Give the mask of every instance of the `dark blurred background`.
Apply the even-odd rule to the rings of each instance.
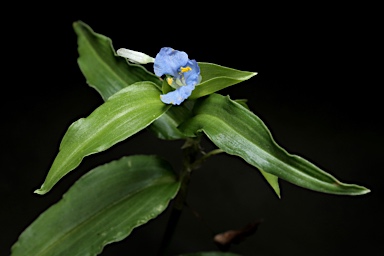
[[[344,182],[367,186],[373,192],[362,196],[336,196],[309,191],[281,180],[282,199],[278,199],[257,171],[238,158],[222,155],[213,158],[192,175],[187,203],[192,207],[184,211],[173,239],[171,255],[190,252],[218,250],[212,239],[213,234],[240,228],[256,220],[263,220],[255,233],[242,242],[231,246],[230,251],[244,255],[375,255],[384,249],[382,230],[384,226],[382,206],[383,202],[383,136],[381,79],[377,78],[382,69],[379,47],[379,17],[374,6],[330,5],[284,5],[259,3],[243,4],[240,0],[230,4],[209,5],[193,2],[177,5],[144,2],[132,4],[110,3],[74,4],[70,2],[40,5],[16,3],[3,8],[2,27],[3,73],[1,111],[2,152],[1,156],[2,172],[0,182],[1,207],[0,214],[1,228],[0,255],[9,255],[11,246],[26,227],[53,203],[57,202],[73,183],[86,172],[100,164],[131,154],[159,154],[178,166],[181,141],[161,141],[148,131],[144,131],[102,153],[87,157],[77,169],[64,177],[47,195],[40,196],[32,192],[41,185],[56,154],[62,137],[71,123],[90,114],[103,100],[86,82],[77,65],[77,39],[72,27],[73,21],[82,20],[96,31],[112,39],[114,48],[128,48],[155,56],[161,47],[167,46],[187,52],[191,59],[218,64],[241,70],[258,72],[257,76],[219,92],[234,99],[246,98],[252,111],[266,123],[276,141],[289,152],[306,158]],[[124,241],[106,246],[101,255],[156,255],[170,211],[165,211],[160,217],[138,228]],[[203,220],[196,218],[191,210],[199,212]],[[204,146],[211,147],[209,141],[204,141]]]

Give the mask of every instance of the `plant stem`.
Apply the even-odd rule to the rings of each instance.
[[[191,164],[192,169],[196,169],[200,167],[200,165],[204,162],[210,157],[224,152],[222,149],[215,149],[205,154],[200,158],[196,160],[196,161]]]
[[[172,210],[167,225],[163,238],[163,239],[158,252],[158,256],[169,255],[167,252],[175,230],[183,209],[185,201],[187,194],[191,171],[199,167],[195,163],[198,157],[202,152],[200,145],[200,137],[195,138],[188,138],[182,148],[183,154],[183,167],[179,175],[180,185],[180,189],[173,202]]]

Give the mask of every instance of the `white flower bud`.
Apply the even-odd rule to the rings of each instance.
[[[129,61],[134,63],[141,64],[154,63],[154,61],[155,59],[141,52],[139,52],[123,48],[121,48],[117,50],[117,55],[128,59]]]

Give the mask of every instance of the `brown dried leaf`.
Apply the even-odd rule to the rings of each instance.
[[[261,224],[262,220],[256,220],[256,221],[249,223],[245,226],[239,229],[231,230],[226,231],[215,235],[213,239],[218,248],[223,251],[228,251],[231,245],[233,244],[237,244],[243,241],[248,237],[254,234],[256,231],[259,225]]]

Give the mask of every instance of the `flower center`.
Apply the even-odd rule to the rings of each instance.
[[[188,66],[186,67],[180,67],[181,73],[184,73],[192,70],[192,68]]]
[[[172,85],[173,81],[173,79],[174,78],[170,77],[165,78],[167,79],[167,83],[170,85]]]

